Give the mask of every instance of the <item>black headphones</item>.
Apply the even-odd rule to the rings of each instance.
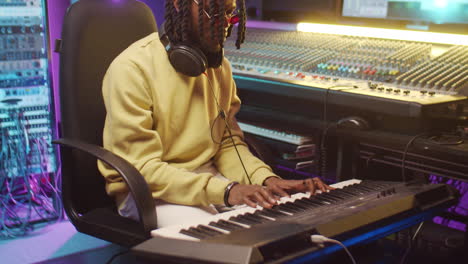
[[[221,66],[223,59],[224,55],[224,51],[222,49],[220,52],[213,54],[205,55],[203,51],[199,48],[195,46],[182,43],[178,44],[172,44],[170,39],[166,32],[165,27],[165,23],[163,23],[159,31],[161,44],[163,44],[167,52],[169,60],[172,65],[176,71],[188,76],[195,77],[205,72],[208,67],[216,68]]]

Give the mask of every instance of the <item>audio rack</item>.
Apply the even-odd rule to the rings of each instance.
[[[0,144],[1,161],[5,166],[0,167],[0,174],[11,178],[25,176],[20,174],[25,173],[23,166],[27,167],[27,174],[55,173],[56,169],[56,163],[55,152],[51,144],[53,117],[50,112],[51,104],[51,91],[49,77],[47,47],[47,34],[45,24],[45,5],[43,0],[16,0],[14,1],[0,1],[0,127],[1,131]]]

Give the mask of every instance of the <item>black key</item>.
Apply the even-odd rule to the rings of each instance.
[[[316,198],[316,196],[313,196],[309,197],[307,201],[311,203],[314,203],[318,205],[319,206],[328,205],[329,203],[323,201]]]
[[[359,190],[355,188],[353,187],[355,186],[346,186],[341,190],[346,191],[358,196],[361,195],[366,194],[360,190]]]
[[[339,199],[330,195],[331,194],[325,193],[320,193],[322,194],[318,194],[317,197],[322,197],[320,198],[326,199],[331,202],[334,203],[341,201],[341,199]]]
[[[333,194],[343,196],[341,197],[347,198],[351,198],[355,197],[355,196],[342,190],[343,189],[336,189],[329,192],[333,192]]]
[[[306,211],[310,209],[308,207],[301,204],[295,203],[295,201],[293,202],[288,202],[284,204],[286,204],[294,207],[295,208],[300,209],[302,211]]]
[[[199,225],[198,224],[197,229],[202,230],[208,232],[213,235],[215,236],[216,235],[220,235],[224,234],[223,232],[219,231],[204,225]]]
[[[262,221],[258,219],[255,219],[255,217],[251,217],[250,215],[243,214],[245,215],[238,215],[238,217],[251,221],[253,223],[257,224],[262,223]]]
[[[272,209],[267,208],[263,208],[262,211],[264,211],[270,213],[279,217],[285,216],[289,216],[289,215],[283,212]]]
[[[188,229],[183,229],[179,231],[181,233],[195,238],[202,239],[208,238],[209,236],[198,231],[193,229],[194,228],[190,228],[187,230]]]
[[[215,227],[228,231],[233,231],[237,229],[235,228],[231,227],[227,225],[222,224],[217,222],[210,222],[209,225]]]
[[[334,200],[328,199],[327,198],[320,195],[316,195],[313,197],[317,200],[322,202],[326,204],[332,204],[336,202],[332,201]]]
[[[279,204],[281,205],[276,205],[272,207],[272,210],[276,211],[278,211],[276,212],[281,211],[289,213],[294,214],[298,212],[298,210],[289,208],[285,206],[283,205],[285,204]]]
[[[372,184],[362,184],[361,182],[360,186],[366,187],[372,189],[374,191],[378,191],[383,188],[381,186],[377,186]]]
[[[259,210],[255,211],[254,215],[258,215],[259,216],[272,218],[274,219],[279,218],[279,216],[274,214],[273,213],[262,210]]]
[[[385,188],[390,186],[392,184],[382,182],[370,181],[362,181],[361,184],[363,184],[367,186],[374,186],[380,189]]]
[[[331,190],[328,194],[332,196],[338,198],[336,199],[345,200],[351,197],[348,195],[336,193],[334,189],[332,192]]]
[[[189,230],[195,231],[205,235],[209,237],[214,236],[214,234],[206,230],[200,229],[197,227],[190,227]]]
[[[369,187],[367,187],[363,185],[357,185],[355,188],[368,192],[372,192],[375,191],[375,190]]]
[[[338,189],[334,191],[338,191],[338,192],[346,194],[354,198],[355,197],[360,194],[358,193],[354,193],[356,192],[349,191],[346,189]]]
[[[243,224],[250,225],[248,226],[254,225],[259,223],[255,221],[254,221],[244,218],[241,216],[232,216],[234,217],[230,217],[229,220],[232,221]]]
[[[323,205],[322,203],[314,201],[309,198],[303,197],[305,198],[303,198],[299,200],[310,205],[314,207],[318,207]]]
[[[337,199],[339,200],[337,201],[340,201],[346,199],[346,197],[343,197],[343,196],[336,193],[329,191],[331,192],[327,192],[327,196],[328,195]]]
[[[282,210],[285,209],[289,209],[293,212],[299,212],[297,213],[304,211],[304,210],[294,206],[288,202],[289,203],[284,203],[277,206]]]
[[[228,231],[231,231],[238,230],[246,228],[235,223],[224,220],[220,220],[216,222],[210,222],[209,225],[221,228]]]
[[[296,204],[301,205],[309,209],[317,207],[316,205],[313,205],[306,202],[301,199],[299,199],[293,202]]]
[[[248,219],[250,219],[254,221],[260,221],[258,222],[263,223],[271,221],[271,220],[265,218],[260,216],[249,213],[247,213],[242,216]]]

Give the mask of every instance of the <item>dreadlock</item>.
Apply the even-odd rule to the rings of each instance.
[[[224,20],[225,18],[223,17],[225,13],[225,0],[223,0],[221,4],[219,5],[218,14],[223,14],[222,19],[218,24],[218,33],[217,40],[221,47],[224,47]]]
[[[174,0],[166,0],[165,5],[165,27],[166,33],[172,42],[189,42],[190,40],[191,7],[193,0],[178,0],[179,8],[179,13],[174,5]],[[204,1],[208,2],[208,14],[225,14],[225,0],[198,0],[199,28],[199,34],[200,38],[204,38]],[[236,47],[239,49],[245,39],[246,23],[246,15],[245,0],[236,0],[236,3],[239,8],[239,18],[240,18],[237,31]],[[223,48],[224,30],[224,20],[220,23],[216,23],[216,19],[213,15],[209,23],[210,23],[210,37],[216,40]],[[215,30],[217,26],[219,30]]]
[[[204,5],[202,0],[199,0],[198,3],[198,12],[199,18],[198,16],[199,30],[199,35],[200,39],[202,39],[204,35]]]
[[[192,0],[179,0],[180,2],[180,8],[181,12],[179,12],[180,14],[182,23],[181,24],[181,29],[182,41],[187,43],[189,40],[190,21],[191,13],[191,4]]]
[[[174,1],[168,0],[166,0],[165,5],[165,29],[167,36],[168,34],[169,39],[174,40],[176,39],[176,37],[174,33],[175,31],[173,21],[173,9],[175,9],[173,2]]]
[[[213,15],[214,14],[218,14],[218,0],[210,0],[209,7],[209,13]],[[213,16],[210,20],[210,35],[212,39],[216,39],[217,37],[218,36],[215,36],[215,32],[216,20]],[[218,23],[218,31],[221,26],[222,23]],[[221,0],[222,4],[224,4],[224,0]]]
[[[243,0],[237,0],[237,6],[241,7],[240,8],[239,13],[240,18],[238,27],[236,45],[237,49],[240,49],[241,44],[243,43],[245,39],[246,25],[246,10],[245,1]]]

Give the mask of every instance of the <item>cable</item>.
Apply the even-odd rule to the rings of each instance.
[[[351,89],[355,89],[357,87],[334,85],[336,86],[331,86],[326,89],[326,91],[323,104],[323,110],[322,119],[323,123],[322,130],[322,137],[320,147],[321,172],[320,173],[323,178],[326,178],[327,166],[327,153],[326,140],[329,128],[331,127],[331,125],[327,125],[328,121],[328,99],[330,91],[335,88],[344,88],[337,91],[339,91]]]
[[[48,172],[50,163],[49,154],[50,145],[47,141],[51,138],[31,131],[32,126],[28,116],[20,109],[9,109],[7,112],[10,125],[0,127],[0,162],[5,165],[0,170],[0,222],[0,237],[15,237],[25,235],[36,227],[33,223],[60,219],[62,208],[60,200],[59,179],[55,179],[54,186],[50,181],[51,176]]]
[[[127,249],[127,250],[122,251],[115,254],[104,264],[111,264],[117,257],[121,256],[130,252],[131,251]]]
[[[327,243],[332,243],[340,245],[343,248],[350,258],[353,264],[356,264],[356,262],[350,251],[348,249],[344,244],[337,240],[331,239],[321,235],[311,235],[311,239],[312,243],[316,244],[320,247],[324,247],[324,244]]]
[[[411,138],[406,145],[403,153],[401,166],[402,170],[401,173],[402,181],[405,182],[407,181],[406,176],[406,167],[405,169],[406,163],[406,157],[410,147],[413,142],[419,137],[427,135],[426,133],[422,133],[417,135],[416,135]]]
[[[402,257],[401,261],[400,259],[400,264],[404,264],[406,262],[406,258],[411,250],[414,242],[416,238],[423,226],[424,222],[421,222],[419,225],[412,238],[410,241],[410,243],[403,256]]]
[[[213,122],[213,126],[212,124],[211,129],[210,133],[213,140],[212,131],[215,122],[220,116],[224,121],[226,129],[227,128],[229,135],[230,138],[236,152],[247,178],[250,185],[252,185],[251,178],[247,171],[247,170],[241,157],[237,147],[237,143],[236,145],[232,134],[231,128],[228,123],[226,119],[226,114],[220,105],[216,96],[214,92],[213,86],[210,79],[206,73],[206,71],[202,74],[206,76],[209,83],[209,86],[216,104],[218,109],[218,115]]]
[[[433,143],[440,145],[459,145],[464,143],[464,142],[463,138],[459,135],[445,134],[440,134],[442,135],[433,136],[429,137],[429,140]]]

